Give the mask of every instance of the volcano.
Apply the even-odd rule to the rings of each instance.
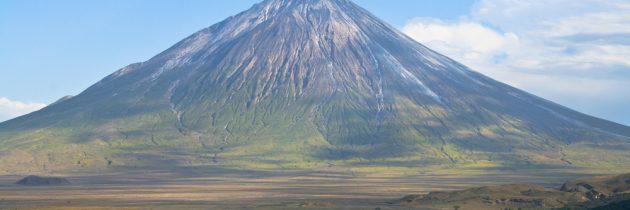
[[[147,61],[129,65],[113,73],[74,97],[67,97],[39,111],[0,124],[0,168],[5,172],[70,169],[83,167],[102,168],[120,166],[146,167],[153,166],[169,167],[213,165],[253,168],[310,168],[328,165],[417,167],[490,163],[498,165],[566,165],[589,166],[600,163],[610,166],[627,166],[629,157],[602,157],[602,151],[613,155],[630,149],[630,127],[583,114],[491,79],[418,43],[349,0],[266,0],[241,13],[195,33]]]

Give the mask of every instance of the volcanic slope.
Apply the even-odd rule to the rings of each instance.
[[[212,165],[252,168],[310,168],[328,165],[410,167],[456,165],[568,165],[628,168],[629,127],[582,114],[486,77],[416,42],[349,0],[266,0],[241,13],[195,33],[147,61],[129,65],[113,73],[75,97],[69,97],[38,111],[0,124],[0,168],[6,172],[70,169],[84,167],[105,168],[115,166],[143,167],[156,166],[166,167]]]

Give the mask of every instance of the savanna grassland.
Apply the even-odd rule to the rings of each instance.
[[[70,180],[71,185],[55,186],[26,187],[12,184],[22,176],[0,176],[0,209],[188,209],[377,209],[409,209],[405,206],[388,203],[409,194],[423,194],[433,191],[454,190],[480,186],[513,183],[534,183],[555,187],[572,178],[583,176],[589,172],[579,173],[571,172],[561,169],[488,170],[466,169],[446,169],[429,172],[406,170],[391,168],[390,173],[380,173],[376,174],[345,168],[331,166],[315,170],[274,171],[229,169],[223,168],[183,168],[173,171],[157,169],[145,170],[129,169],[116,172],[76,172],[72,174],[57,174]]]

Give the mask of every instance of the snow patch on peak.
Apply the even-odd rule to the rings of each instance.
[[[443,103],[442,99],[432,90],[428,87],[417,77],[413,74],[407,69],[403,66],[400,63],[396,58],[389,54],[385,54],[385,56],[387,63],[391,65],[393,67],[392,70],[397,71],[402,78],[406,80],[416,84],[417,85],[422,89],[423,93],[431,97],[435,100],[440,103]]]

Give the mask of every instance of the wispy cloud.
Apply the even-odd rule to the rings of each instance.
[[[413,20],[403,28],[404,32],[418,41],[440,52],[460,60],[463,60],[466,64],[478,67],[486,67],[502,61],[511,50],[519,45],[519,37],[513,33],[501,33],[485,26],[477,22],[465,20],[449,23],[433,19],[422,19],[418,18]]]
[[[30,103],[10,100],[10,99],[4,97],[0,97],[0,122],[1,122],[38,110],[46,106],[46,104],[40,103]]]
[[[403,31],[420,42],[463,63],[480,72],[512,85],[588,113],[630,124],[630,111],[618,110],[614,113],[604,108],[625,103],[630,108],[630,97],[626,97],[630,91],[630,32],[630,3],[623,0],[600,1],[590,0],[579,1],[565,0],[533,1],[509,0],[479,0],[469,15],[457,21],[445,22],[438,20],[419,17],[408,22]],[[595,107],[591,104],[602,104]]]

